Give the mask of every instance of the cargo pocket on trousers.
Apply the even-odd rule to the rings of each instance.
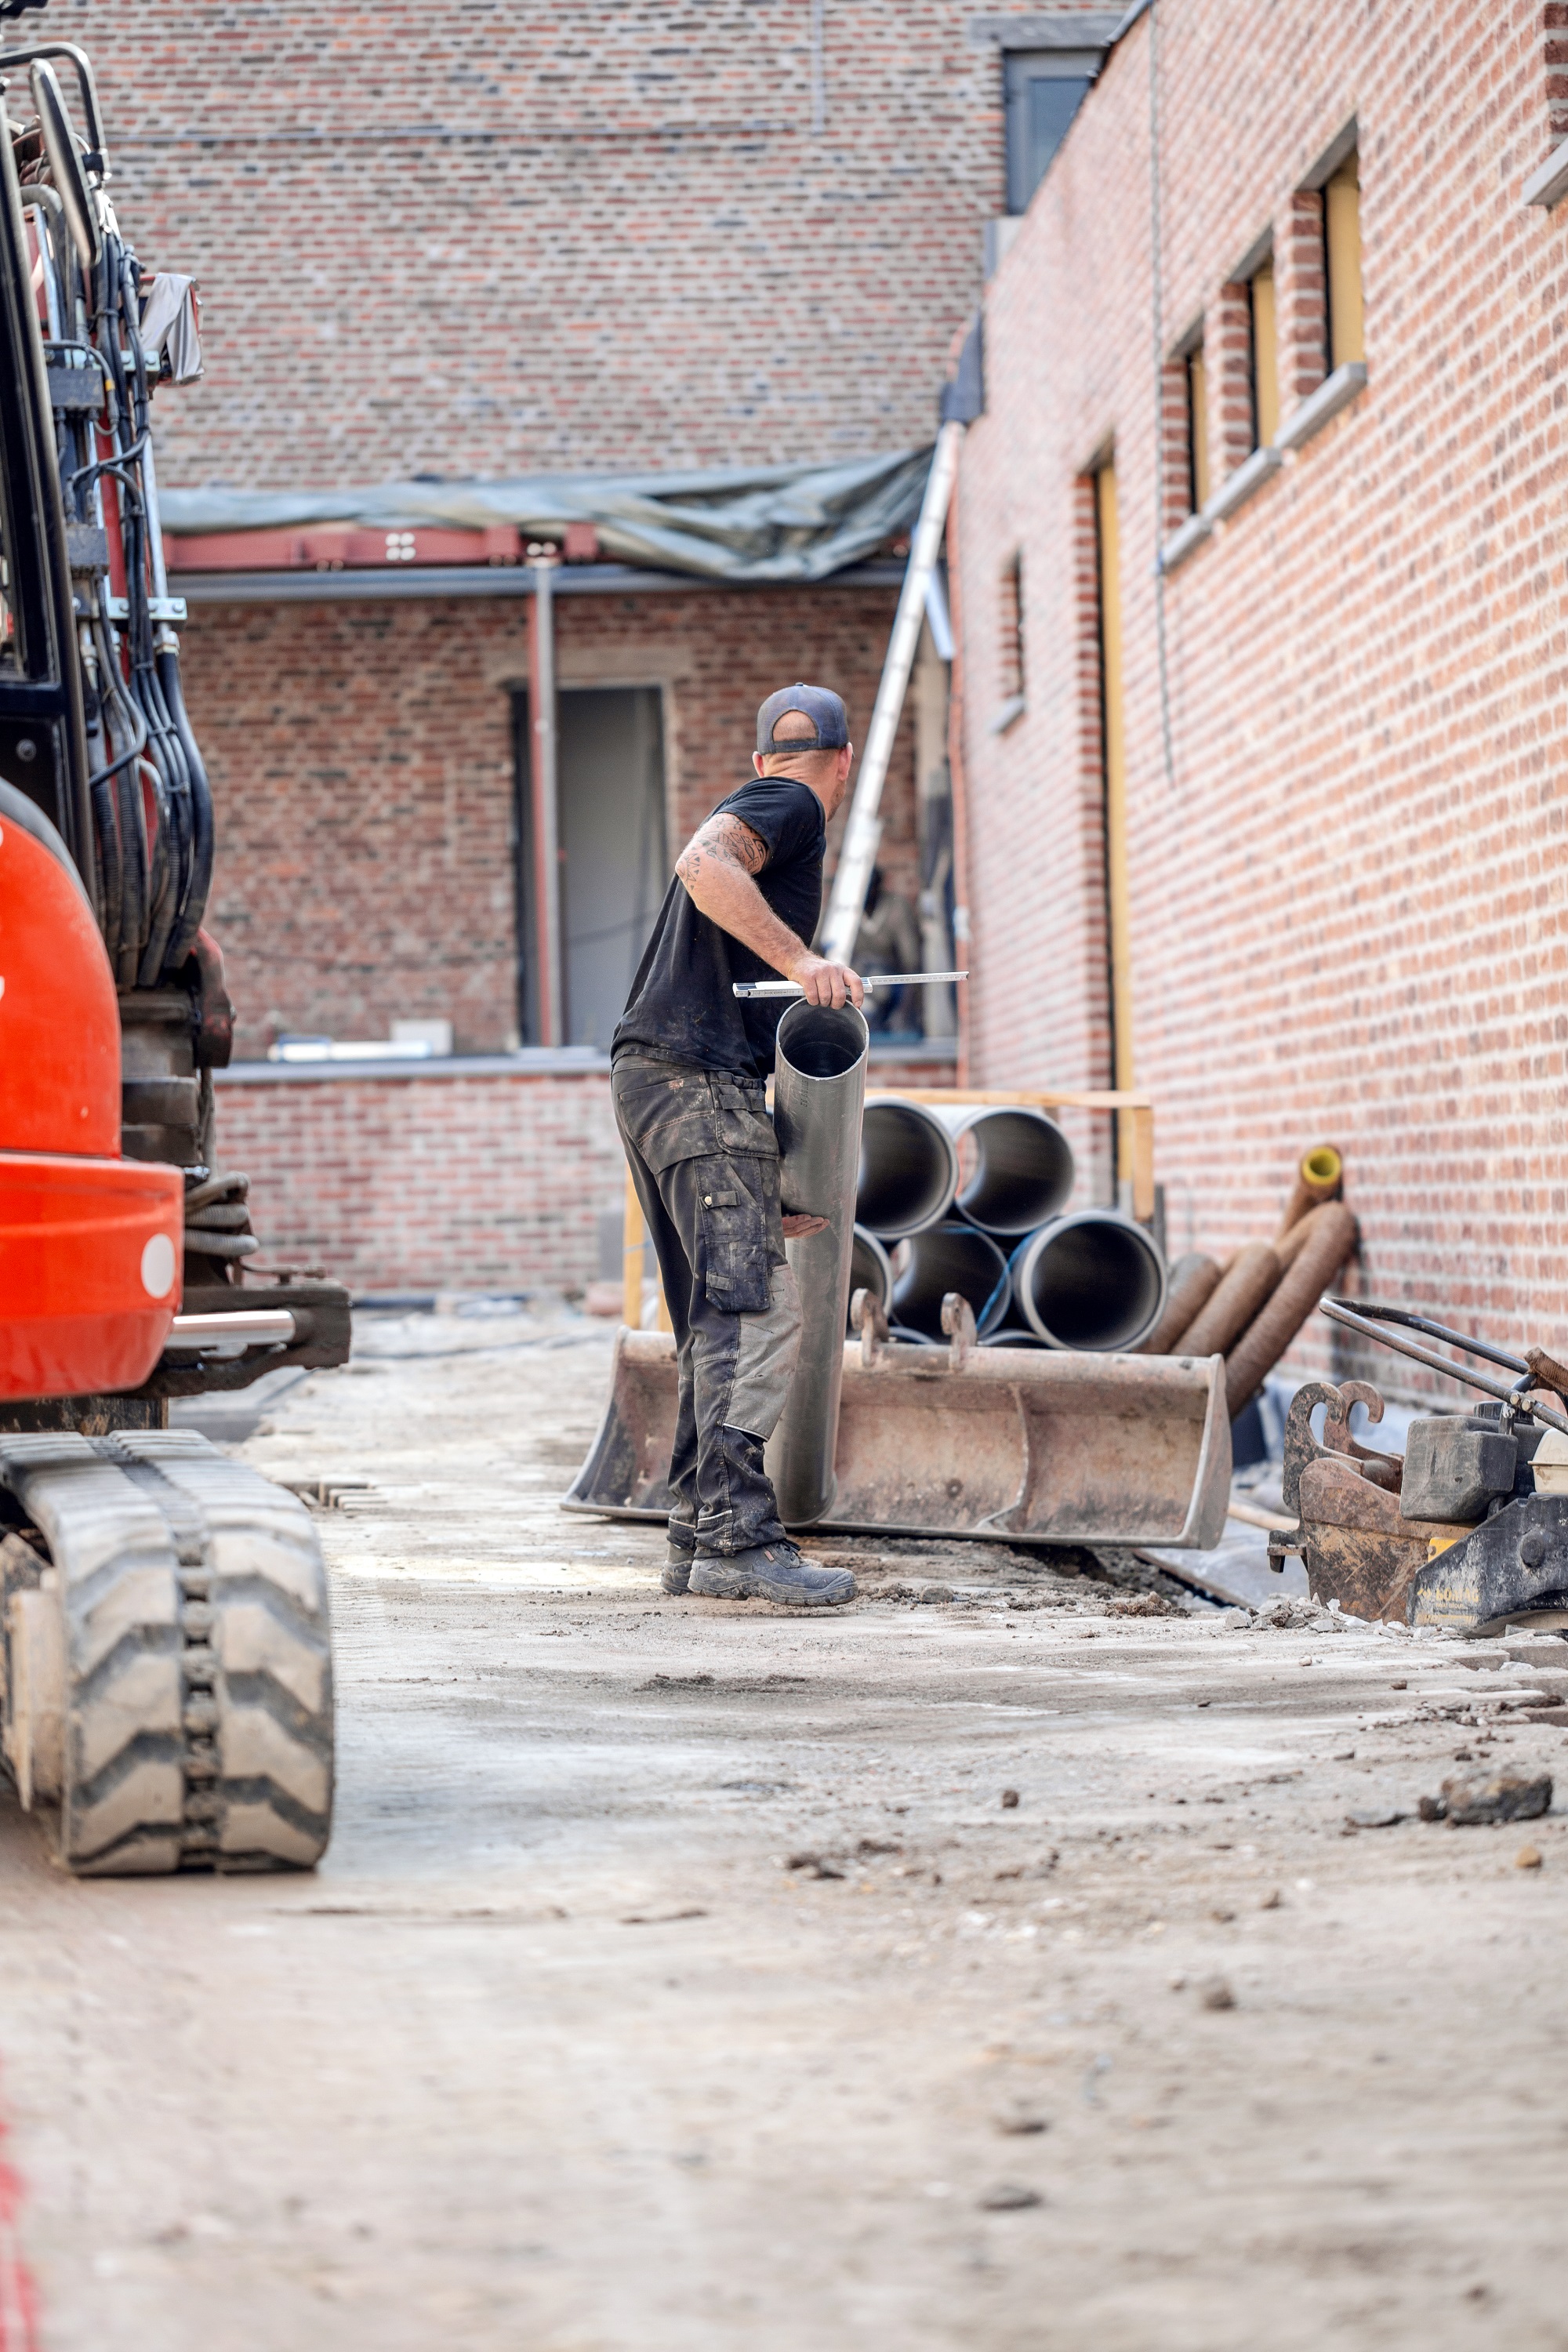
[[[771,1272],[773,1257],[767,1190],[762,1164],[749,1165],[744,1159],[728,1159],[697,1170],[703,1262],[701,1271],[709,1298],[718,1308],[730,1313],[761,1313],[771,1305]]]
[[[679,1162],[720,1150],[723,1146],[710,1087],[703,1073],[665,1075],[656,1066],[618,1064],[612,1076],[613,1097],[620,1129],[656,1174]]]
[[[773,1121],[767,1112],[762,1087],[745,1087],[716,1075],[710,1083],[720,1149],[728,1154],[739,1153],[769,1158],[777,1157],[778,1146]]]

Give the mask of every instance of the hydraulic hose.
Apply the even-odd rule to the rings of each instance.
[[[82,635],[90,752],[88,795],[105,941],[119,988],[156,986],[187,963],[205,909],[213,869],[214,828],[209,783],[183,703],[174,633],[153,599],[166,594],[150,433],[150,380],[140,335],[140,273],[134,258],[105,215],[97,266],[89,278],[64,228],[58,195],[48,190],[33,213],[49,298],[51,348],[88,356],[102,373],[106,404],[95,422],[78,410],[58,416],[57,456],[66,511],[73,525],[102,529],[119,551],[110,579],[123,582],[123,608],[110,606],[103,585]]]

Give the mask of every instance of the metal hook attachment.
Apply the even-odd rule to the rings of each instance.
[[[961,1370],[964,1362],[976,1345],[976,1325],[974,1314],[967,1298],[958,1292],[947,1292],[943,1297],[941,1311],[942,1330],[950,1337],[949,1369],[955,1372]]]

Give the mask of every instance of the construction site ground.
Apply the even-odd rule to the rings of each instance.
[[[351,1366],[187,1412],[274,1476],[312,1487],[333,1581],[341,1738],[336,1833],[313,1876],[71,1883],[11,1799],[0,1812],[0,2105],[16,2189],[8,2223],[36,2285],[45,2352],[654,2352],[942,2347],[1217,2352],[1332,2346],[1568,2347],[1561,2286],[1568,1853],[1562,1818],[1463,1831],[1415,1817],[1460,1751],[1555,1769],[1568,1763],[1563,1729],[1530,1717],[1568,1685],[1568,1645],[1282,1625],[1158,1598],[1150,1570],[986,1548],[829,1540],[861,1569],[865,1597],[842,1613],[668,1599],[658,1529],[563,1516],[556,1504],[601,1412],[612,1332],[571,1312],[493,1309],[363,1317]]]

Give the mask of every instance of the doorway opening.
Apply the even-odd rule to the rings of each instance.
[[[557,758],[563,1043],[606,1051],[669,880],[667,858],[661,689],[657,687],[563,688],[558,694]],[[529,695],[521,688],[513,694],[520,1033],[525,1043],[541,1043],[530,763]]]

